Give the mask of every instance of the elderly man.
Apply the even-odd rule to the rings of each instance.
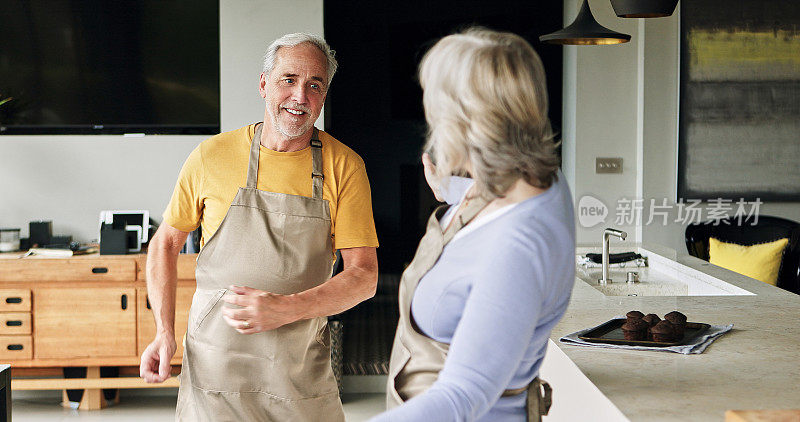
[[[326,316],[343,311],[374,295],[377,279],[376,237],[371,207],[370,189],[363,161],[354,151],[312,125],[320,114],[337,63],[327,42],[310,34],[288,34],[269,45],[258,89],[266,104],[263,122],[214,136],[198,145],[185,162],[161,226],[150,244],[147,263],[148,292],[157,324],[157,335],[141,356],[140,374],[147,382],[161,382],[169,377],[169,363],[176,350],[174,323],[177,255],[189,233],[202,224],[202,245],[196,268],[197,286],[189,316],[177,410],[177,420],[244,421],[343,421],[343,411],[330,365],[330,340]],[[331,279],[334,250],[340,250],[344,270]]]

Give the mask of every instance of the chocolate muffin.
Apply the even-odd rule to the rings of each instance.
[[[647,314],[641,319],[644,321],[648,324],[647,336],[647,340],[652,340],[652,335],[650,331],[651,328],[661,321],[661,320],[658,315],[654,314]]]
[[[668,321],[672,324],[675,329],[676,333],[675,334],[677,339],[681,339],[684,334],[687,321],[687,317],[683,314],[677,311],[673,311],[664,315],[664,320]]]
[[[640,319],[645,316],[644,315],[643,313],[637,310],[632,310],[626,314],[627,321],[631,321],[633,319]]]
[[[662,320],[654,326],[650,328],[650,332],[653,338],[653,341],[660,342],[671,342],[676,341],[675,330],[673,326],[670,322],[666,320]]]
[[[651,314],[648,314],[641,318],[646,322],[647,322],[649,327],[655,326],[659,321],[660,323],[661,319],[657,314]]]
[[[642,319],[634,318],[629,320],[621,326],[625,340],[633,340],[640,341],[646,339],[648,326]]]

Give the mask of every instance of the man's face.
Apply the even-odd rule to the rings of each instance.
[[[310,43],[304,43],[291,47],[281,47],[277,52],[275,65],[269,75],[261,74],[260,93],[265,100],[267,113],[275,130],[289,138],[299,137],[312,128],[321,111],[327,92],[327,61],[324,53]]]

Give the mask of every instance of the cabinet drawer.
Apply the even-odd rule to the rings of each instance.
[[[0,336],[0,359],[32,359],[32,340],[31,336]]]
[[[0,312],[19,312],[30,311],[31,307],[31,291],[27,289],[0,289]]]
[[[20,313],[0,313],[0,335],[18,335],[31,334],[31,314],[26,312]]]
[[[9,281],[91,281],[98,280],[121,281],[131,281],[136,279],[136,259],[70,258],[72,259],[35,259],[5,260],[0,263],[0,280]]]

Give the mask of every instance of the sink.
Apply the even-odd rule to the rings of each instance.
[[[656,253],[638,246],[636,251],[647,258],[647,267],[638,267],[630,263],[625,267],[609,267],[609,276],[613,282],[608,284],[599,284],[598,280],[602,278],[602,267],[587,267],[581,264],[583,252],[576,257],[576,277],[601,293],[607,296],[717,296],[740,295],[753,295],[753,293],[679,263],[672,257]],[[628,272],[634,272],[638,273],[639,283],[626,283]]]
[[[648,268],[626,268],[609,270],[609,276],[614,282],[602,285],[597,282],[602,276],[602,270],[579,268],[576,274],[580,279],[607,296],[689,296],[689,286],[685,283],[670,279],[662,275],[654,276]],[[627,273],[632,271],[638,273],[640,282],[635,283],[626,283]]]

